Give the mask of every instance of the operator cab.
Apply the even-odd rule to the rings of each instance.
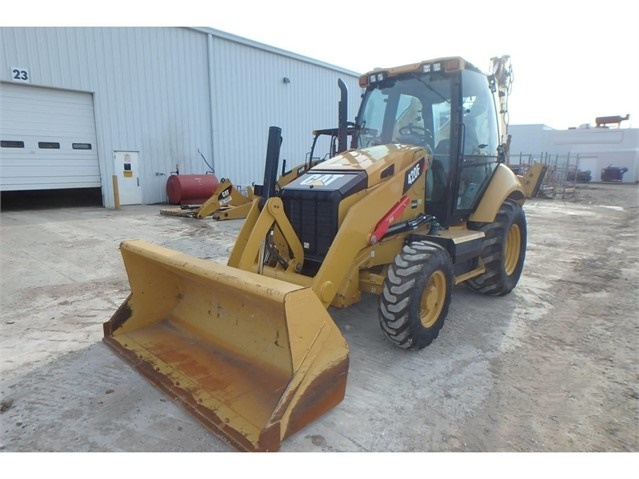
[[[443,227],[467,219],[477,206],[498,163],[503,160],[499,143],[498,121],[492,89],[487,76],[461,58],[456,57],[388,69],[376,70],[360,77],[360,86],[366,88],[356,121],[358,130],[357,147],[361,148],[390,143],[410,144],[424,147],[430,155],[430,167],[426,176],[426,213],[435,216]]]

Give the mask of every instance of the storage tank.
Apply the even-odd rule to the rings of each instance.
[[[170,203],[175,205],[200,204],[204,203],[213,194],[219,183],[215,174],[195,175],[173,174],[167,179],[166,190]]]

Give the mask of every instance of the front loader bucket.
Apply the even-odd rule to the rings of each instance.
[[[131,287],[131,294],[104,326],[104,340],[149,380],[182,405],[195,417],[234,448],[252,451],[277,451],[281,441],[338,404],[344,398],[348,366],[348,347],[345,340],[314,292],[310,289],[194,257],[139,240],[124,241],[120,247]]]

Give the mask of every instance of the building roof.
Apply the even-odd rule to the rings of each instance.
[[[509,128],[534,128],[544,130],[555,130],[555,128],[545,124],[520,124],[514,125],[516,124],[511,124],[510,123]]]
[[[186,27],[186,28],[227,40],[286,57],[299,61],[315,65],[344,74],[356,77],[360,77],[361,73],[356,72],[337,66],[295,53],[232,34],[219,30],[207,27]]]

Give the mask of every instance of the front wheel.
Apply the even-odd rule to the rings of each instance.
[[[438,336],[448,312],[453,284],[453,272],[451,258],[442,247],[426,241],[418,241],[405,246],[388,269],[379,303],[379,318],[381,329],[387,338],[400,347],[407,349],[421,349],[427,346]]]
[[[527,225],[524,211],[521,205],[511,200],[506,200],[500,209],[494,222],[485,224],[479,223],[470,223],[469,228],[485,232],[485,236],[481,255],[486,269],[484,273],[470,280],[465,284],[472,290],[483,294],[500,296],[510,293],[518,283],[522,272],[525,259],[527,240]]]

